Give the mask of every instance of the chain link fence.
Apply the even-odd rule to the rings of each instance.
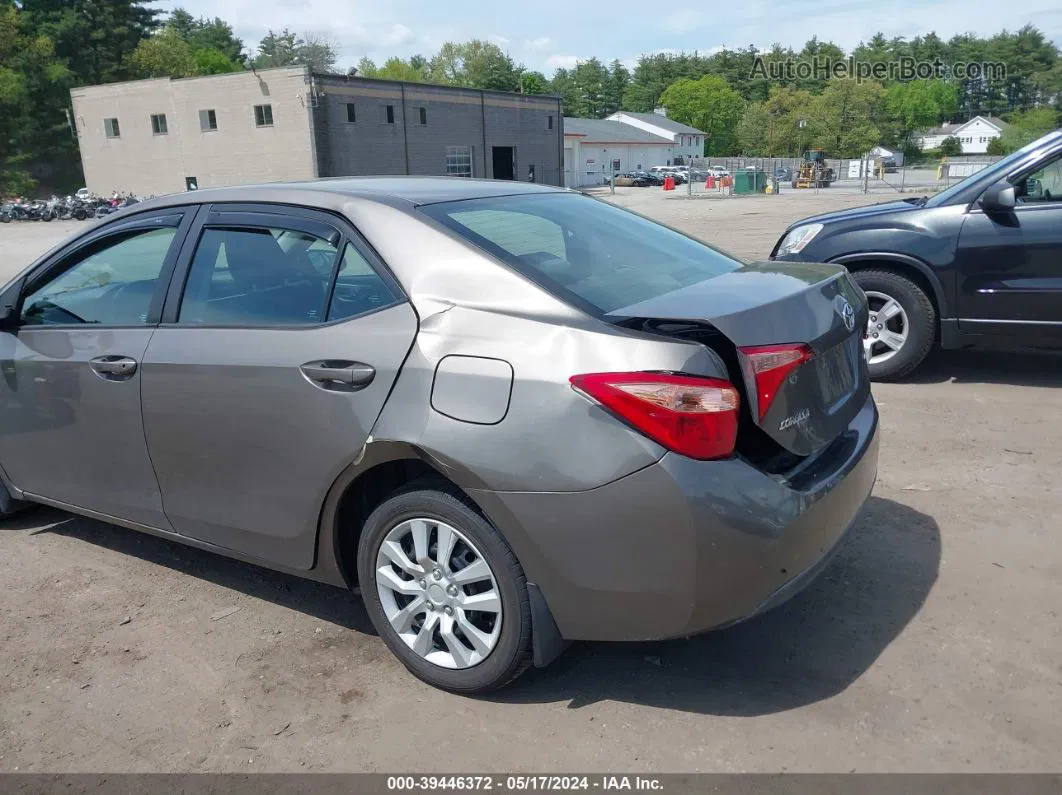
[[[880,158],[851,159],[827,158],[825,164],[832,176],[830,185],[872,193],[917,193],[936,192],[998,161],[999,156],[967,155],[938,160],[923,160],[894,166]],[[780,190],[790,189],[803,161],[801,157],[768,158],[764,157],[707,157],[694,160],[692,168],[700,172],[721,168],[732,174],[741,169],[755,169],[766,172],[769,181],[776,176]]]

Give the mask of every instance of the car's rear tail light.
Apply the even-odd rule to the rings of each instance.
[[[812,358],[814,354],[810,347],[804,344],[783,344],[758,347],[739,348],[755,381],[759,419],[762,421],[786,378],[792,371]]]
[[[600,373],[571,376],[570,381],[574,388],[608,409],[634,428],[670,450],[691,458],[702,460],[724,458],[732,455],[735,447],[739,413],[739,393],[730,382],[724,380],[650,372],[623,373]]]

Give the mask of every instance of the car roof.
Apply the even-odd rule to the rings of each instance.
[[[172,194],[147,200],[142,205],[142,209],[192,203],[278,201],[304,205],[316,193],[321,195],[321,204],[326,205],[344,197],[358,197],[391,203],[400,202],[415,206],[452,201],[526,194],[563,193],[565,189],[551,186],[505,180],[473,179],[458,177],[380,176],[332,178],[302,182],[273,183],[205,189]]]

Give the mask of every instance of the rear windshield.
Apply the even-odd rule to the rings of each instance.
[[[523,195],[452,202],[425,206],[420,209],[478,247],[506,263],[557,296],[598,316],[689,286],[742,267],[743,262],[673,230],[609,204],[577,194],[555,193]]]

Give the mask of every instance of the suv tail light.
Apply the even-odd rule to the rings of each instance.
[[[631,373],[600,373],[571,376],[570,381],[574,388],[602,405],[634,428],[668,449],[691,458],[703,460],[723,458],[733,455],[737,434],[739,411],[739,393],[730,382],[723,380],[661,373],[635,372]]]
[[[804,344],[783,344],[758,347],[739,348],[755,381],[759,419],[763,420],[786,377],[795,369],[812,358],[814,354],[810,347]]]

